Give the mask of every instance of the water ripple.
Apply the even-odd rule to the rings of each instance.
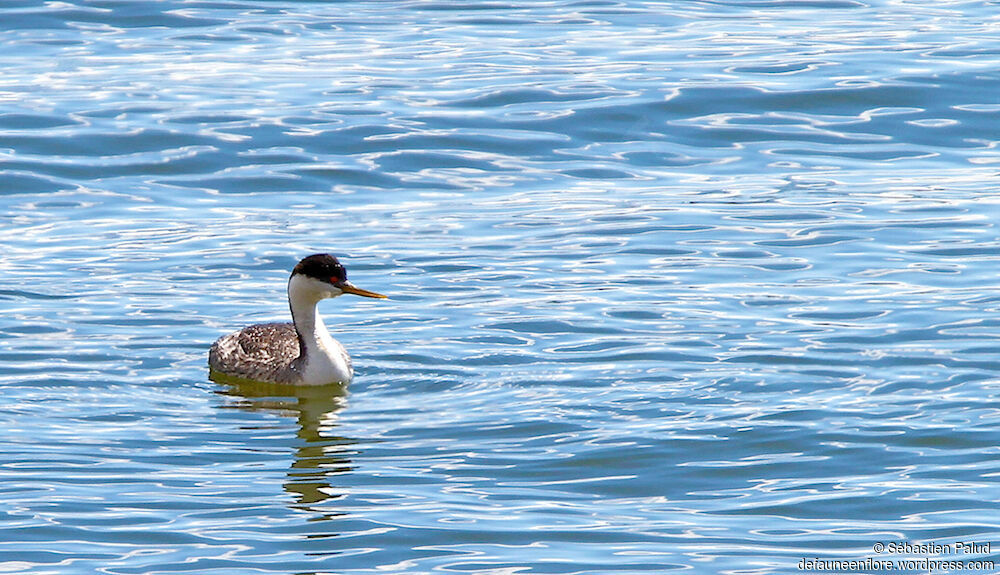
[[[541,4],[400,2],[366,3],[168,2],[4,3],[0,13],[0,303],[0,424],[1,572],[438,572],[505,573],[790,572],[802,557],[867,558],[875,541],[988,541],[996,536],[997,303],[995,18],[986,5],[843,1],[702,1],[673,6],[640,2],[561,0]],[[392,295],[387,303],[339,299],[320,308],[356,360],[357,378],[349,390],[218,386],[205,379],[205,351],[214,337],[244,324],[287,317],[284,284],[297,256],[323,250],[340,254],[356,283]]]

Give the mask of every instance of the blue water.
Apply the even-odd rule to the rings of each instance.
[[[498,2],[3,1],[0,16],[0,573],[213,574],[277,573],[424,574],[796,573],[802,559],[1000,560],[1000,179],[1000,6],[996,2],[816,1],[673,2],[605,1]],[[320,251],[338,254],[356,285],[391,295],[385,302],[346,297],[320,304],[323,315],[353,356],[357,374],[351,386],[300,390],[217,385],[207,379],[206,352],[214,338],[250,323],[287,319],[284,283],[297,258]],[[991,551],[960,555],[875,553],[876,542],[992,543]]]

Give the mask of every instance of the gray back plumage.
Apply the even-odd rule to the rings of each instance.
[[[295,375],[295,366],[300,355],[300,344],[294,325],[290,323],[269,323],[252,325],[242,330],[222,337],[212,345],[209,355],[209,364],[212,369],[227,375],[258,381],[287,382]]]

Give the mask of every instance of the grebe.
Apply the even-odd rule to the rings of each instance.
[[[315,254],[302,259],[294,268],[289,279],[287,292],[293,323],[278,323],[256,324],[219,338],[212,346],[209,353],[210,378],[224,380],[230,378],[260,382],[302,385],[318,385],[349,382],[354,374],[350,357],[342,345],[331,337],[316,310],[318,301],[348,293],[366,297],[383,299],[387,296],[359,288],[347,281],[346,270],[334,256],[327,254]]]

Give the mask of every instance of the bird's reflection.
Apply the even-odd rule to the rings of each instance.
[[[320,513],[319,519],[332,517],[328,510],[319,510],[315,506],[331,499],[339,498],[329,480],[333,475],[351,470],[351,462],[347,457],[354,441],[334,433],[336,426],[336,414],[345,406],[346,386],[339,384],[319,386],[299,386],[238,382],[217,382],[224,384],[218,393],[236,398],[235,402],[228,406],[246,410],[275,412],[296,418],[298,426],[297,435],[300,442],[283,488],[296,499],[295,508]]]

